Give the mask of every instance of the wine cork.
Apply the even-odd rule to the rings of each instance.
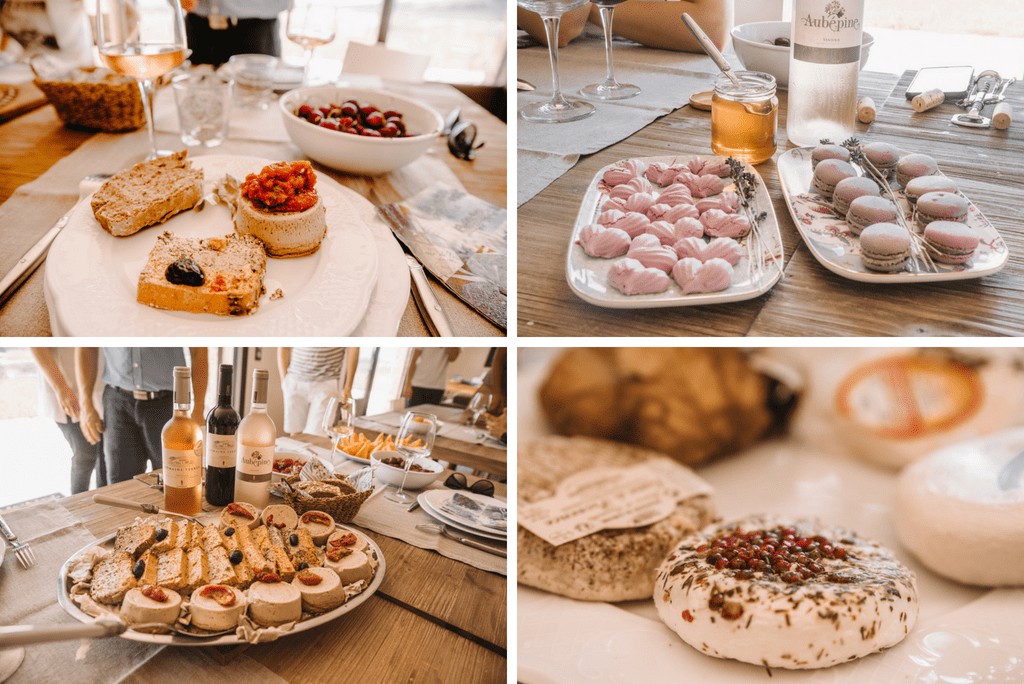
[[[1005,101],[1000,103],[995,107],[992,119],[992,124],[996,129],[1003,130],[1007,129],[1012,125],[1013,108],[1010,103]]]
[[[936,88],[924,92],[914,97],[911,101],[911,105],[914,110],[919,113],[929,110],[941,104],[945,101],[945,93],[941,90]]]
[[[877,115],[877,108],[872,98],[865,96],[858,100],[857,107],[857,115],[858,121],[865,124],[873,122]]]

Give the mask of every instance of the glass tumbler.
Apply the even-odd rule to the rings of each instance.
[[[757,164],[771,158],[776,150],[776,138],[778,114],[775,77],[762,72],[740,71],[734,73],[739,81],[738,85],[722,74],[717,80],[712,100],[711,148],[716,155],[730,156],[750,164]]]
[[[242,54],[229,57],[229,72],[234,81],[234,100],[237,105],[244,108],[265,110],[273,100],[273,89],[275,74],[279,61],[277,57],[260,54]]]
[[[175,78],[172,82],[178,113],[182,140],[188,146],[214,147],[224,142],[228,135],[231,107],[231,84],[212,74],[187,74]]]

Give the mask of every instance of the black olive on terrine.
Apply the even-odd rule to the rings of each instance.
[[[197,287],[203,285],[205,281],[205,276],[200,266],[191,257],[182,257],[171,263],[167,268],[165,272],[165,276],[168,281],[175,284]]]
[[[230,562],[236,565],[240,563],[243,559],[243,555],[240,549],[235,549],[230,553],[229,558]]]
[[[140,559],[134,565],[132,572],[135,578],[138,579],[144,574],[145,570],[145,562]]]
[[[156,531],[155,537],[157,542],[164,540],[168,534],[168,530],[164,528],[161,528]]]
[[[235,532],[235,529],[232,527],[227,527],[224,531],[224,535],[228,537],[232,536]]]
[[[292,546],[297,546],[299,543],[298,535],[293,533],[289,536],[289,541]]]

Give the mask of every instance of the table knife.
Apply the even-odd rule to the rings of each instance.
[[[470,547],[475,548],[502,557],[507,557],[507,552],[503,549],[468,537],[454,532],[448,525],[442,525],[442,531],[444,536]]]
[[[205,524],[197,518],[190,516],[161,509],[153,504],[138,502],[100,494],[92,496],[95,503],[139,511],[153,515],[169,515],[187,519],[201,525]]]
[[[414,299],[427,327],[432,335],[449,337],[455,335],[436,297],[431,289],[422,265],[413,255],[407,255],[407,260],[409,267],[413,286],[412,290]]]

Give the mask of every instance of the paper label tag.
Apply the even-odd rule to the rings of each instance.
[[[207,447],[206,452],[206,460],[207,466],[221,468],[235,468],[237,455],[236,450],[236,435],[220,435],[208,433],[206,443]]]
[[[863,28],[863,0],[810,0],[798,2],[794,9],[792,38],[794,57],[801,61],[828,64],[844,64],[859,61]]]
[[[202,442],[196,444],[196,450],[179,450],[163,449],[163,476],[165,485],[175,488],[190,488],[200,485],[202,474]]]
[[[264,446],[248,446],[239,442],[237,446],[237,472],[252,475],[265,475],[271,473],[274,450],[274,445]]]
[[[664,519],[674,511],[678,502],[698,495],[712,493],[711,486],[692,472],[667,458],[659,458],[625,468],[594,468],[571,476],[561,483],[552,498],[519,507],[517,523],[556,547],[605,529],[624,529],[647,526]]]

